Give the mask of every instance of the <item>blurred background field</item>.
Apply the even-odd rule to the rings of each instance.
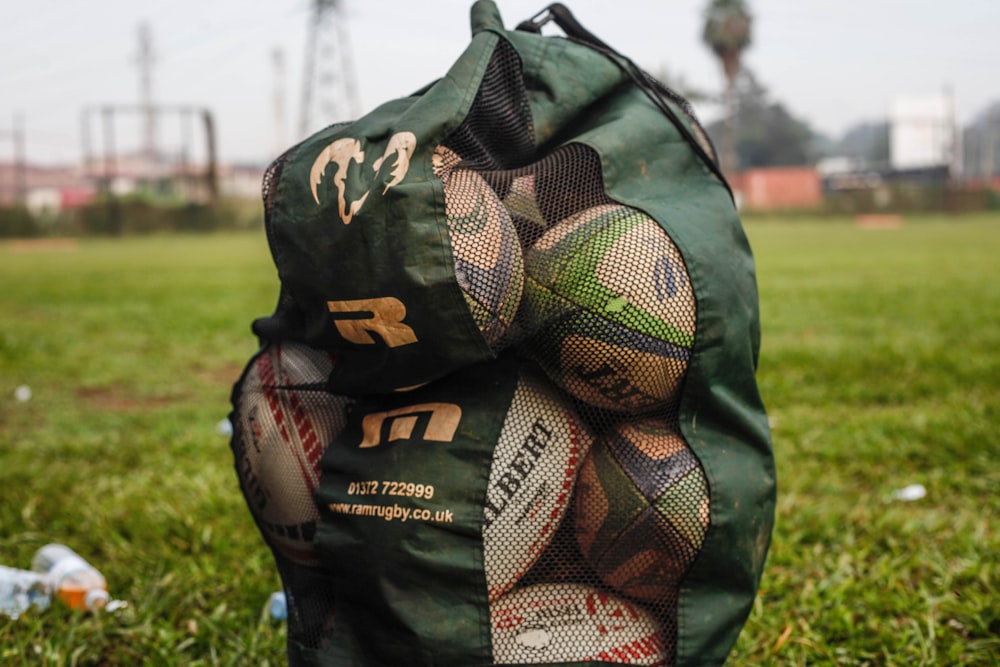
[[[746,227],[757,258],[763,328],[759,382],[772,420],[779,481],[778,521],[759,599],[729,664],[738,665],[997,665],[1000,646],[998,579],[1000,348],[999,215],[910,218],[890,229],[860,227],[851,218],[747,218]],[[277,296],[277,279],[262,232],[6,242],[0,252],[0,564],[27,568],[35,549],[53,540],[71,545],[106,574],[113,597],[129,602],[124,611],[93,618],[55,607],[13,621],[0,617],[0,663],[7,665],[263,665],[284,663],[284,628],[269,621],[263,607],[280,582],[240,496],[226,437],[216,429],[228,410],[229,389],[256,345],[249,328],[252,318],[269,313]],[[911,502],[895,499],[895,490],[921,483],[927,496]],[[14,397],[19,386],[31,387],[30,401]]]

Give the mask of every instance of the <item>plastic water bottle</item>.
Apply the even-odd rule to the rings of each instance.
[[[87,611],[104,608],[107,604],[109,599],[106,580],[98,570],[67,546],[60,544],[50,544],[41,548],[35,555],[32,562],[32,570],[43,575],[54,596],[60,599],[70,607]]]
[[[51,600],[45,577],[35,572],[0,566],[0,614],[16,619],[22,613],[26,611],[33,605],[40,609],[47,608]]]
[[[287,620],[287,601],[284,591],[278,591],[271,594],[268,601],[268,611],[272,620],[277,621],[282,621]]]

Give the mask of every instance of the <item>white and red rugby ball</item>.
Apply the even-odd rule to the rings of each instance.
[[[483,534],[484,548],[484,563],[490,599],[496,598],[514,586],[539,558],[566,514],[572,495],[579,467],[595,438],[575,412],[568,398],[531,364],[523,367],[496,446],[486,493]]]
[[[317,565],[319,561],[313,543],[319,512],[313,497],[320,480],[320,460],[325,449],[343,430],[346,420],[346,409],[351,399],[328,392],[324,385],[335,363],[331,353],[290,342],[268,344],[248,365],[235,406],[237,444],[234,448],[237,472],[250,510],[269,544],[283,555],[300,564]]]
[[[668,665],[671,656],[661,627],[650,613],[635,604],[597,588],[575,583],[539,584],[514,590],[491,603],[491,628],[494,660],[496,664],[534,664],[590,661],[639,665]]]

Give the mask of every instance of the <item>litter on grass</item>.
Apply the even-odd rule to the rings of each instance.
[[[233,427],[229,419],[225,418],[218,422],[216,426],[216,432],[221,435],[227,437],[231,437],[233,434]]]
[[[925,487],[921,484],[912,484],[892,492],[892,497],[897,500],[904,501],[913,501],[918,500],[926,496],[927,492]]]

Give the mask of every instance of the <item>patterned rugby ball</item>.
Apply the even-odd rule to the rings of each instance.
[[[530,173],[512,178],[507,194],[502,201],[511,216],[523,245],[528,246],[535,242],[548,226],[547,222],[540,208],[536,193],[537,176]]]
[[[662,420],[646,419],[620,424],[607,435],[598,438],[583,464],[577,484],[574,508],[577,540],[585,559],[609,587],[632,598],[653,604],[675,601],[680,580],[700,550],[709,521],[709,503],[707,482],[700,464],[681,436]]]
[[[658,411],[674,401],[690,355],[696,324],[696,302],[681,253],[656,221],[634,208],[611,204],[592,207],[555,224],[525,254],[525,293],[522,306],[526,331],[535,332],[522,348],[523,353],[540,364],[559,385],[581,401],[600,408],[636,414]]]
[[[633,603],[599,589],[580,584],[539,584],[517,589],[491,603],[490,613],[494,660],[496,664],[535,664],[591,661],[638,665],[670,665],[670,655],[662,629],[650,614]]]
[[[462,157],[447,147],[438,145],[431,157],[433,173],[441,180],[446,180],[447,176],[461,163]]]
[[[328,393],[323,387],[335,363],[331,354],[296,343],[270,343],[249,362],[235,400],[233,447],[237,472],[248,506],[268,544],[283,555],[300,564],[317,565],[319,560],[313,543],[319,512],[313,498],[320,476],[320,460],[326,447],[345,427],[348,398]]]
[[[456,278],[477,325],[488,344],[496,349],[502,347],[520,303],[523,289],[523,259],[520,243],[510,215],[495,193],[477,172],[456,167],[457,155],[447,149],[439,149],[434,158],[434,170],[443,181],[447,223],[455,264]]]
[[[522,578],[542,554],[567,512],[580,464],[592,444],[593,438],[568,401],[538,370],[527,364],[523,369],[494,451],[484,509],[484,563],[490,599],[503,594]]]

